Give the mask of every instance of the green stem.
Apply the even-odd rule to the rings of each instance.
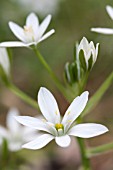
[[[61,82],[54,73],[47,63],[43,57],[37,49],[38,48],[33,48],[34,51],[36,55],[42,64],[48,72],[55,83],[57,87],[60,91],[66,98],[68,101],[72,101],[73,97],[72,98],[73,94],[70,94],[70,91],[68,94],[68,92],[64,86],[63,86]]]
[[[10,82],[7,86],[10,91],[11,91],[17,96],[30,105],[35,108],[39,110],[39,108],[37,102],[31,98],[29,96],[19,89],[14,85],[11,83]]]
[[[86,86],[87,80],[88,82],[89,72],[86,72],[86,73],[80,81],[79,84],[79,95],[83,92]]]
[[[111,151],[111,148],[113,151],[113,142],[99,146],[87,149],[87,156],[90,157],[95,156],[99,154],[103,154],[103,153]]]
[[[4,169],[4,167],[8,164],[9,158],[8,144],[6,139],[3,139],[1,151],[1,163],[0,168],[3,169]]]
[[[86,154],[85,146],[84,141],[82,138],[77,138],[80,148],[81,157],[82,161],[83,170],[91,170],[90,167],[90,161]]]

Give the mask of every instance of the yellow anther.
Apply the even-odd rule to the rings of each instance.
[[[24,30],[25,32],[29,32],[33,33],[33,29],[32,26],[26,27],[28,26],[24,26]]]
[[[56,110],[55,114],[58,115],[58,111]]]
[[[66,121],[69,123],[73,121],[71,120]]]
[[[71,113],[70,110],[67,114],[69,115]]]
[[[46,122],[46,119],[42,119],[43,122]]]
[[[57,130],[60,129],[64,129],[64,128],[63,124],[58,123],[58,124],[55,125],[55,127]]]

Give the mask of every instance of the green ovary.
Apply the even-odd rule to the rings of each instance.
[[[63,124],[58,123],[54,125],[56,126],[55,127],[57,130],[62,129],[63,131],[64,127]]]

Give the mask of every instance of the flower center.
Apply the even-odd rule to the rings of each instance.
[[[26,39],[26,42],[30,42],[35,41],[34,35],[34,31],[32,26],[24,26],[24,31]]]
[[[56,126],[55,127],[57,130],[62,129],[63,131],[64,127],[63,124],[58,123],[54,125]]]
[[[26,27],[28,26],[24,26],[24,31],[26,32],[33,33],[33,29],[32,26]]]

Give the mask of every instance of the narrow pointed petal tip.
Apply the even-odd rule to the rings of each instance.
[[[49,25],[51,20],[51,15],[48,15],[42,22],[39,27],[39,34],[41,38]]]
[[[107,28],[103,28],[97,27],[99,28],[91,28],[92,33],[93,32],[105,34],[109,34],[107,35],[113,34],[113,29]]]
[[[47,89],[43,87],[41,87],[38,94],[38,103],[41,111],[43,115],[46,119],[47,120],[52,123],[55,123],[60,122],[60,114],[58,106],[56,100],[51,92]]]
[[[85,37],[82,38],[82,39],[87,42],[88,42],[87,38]]]
[[[50,30],[51,32],[51,34],[55,33],[55,29]]]
[[[88,41],[86,37],[83,37],[80,43],[80,44],[84,46],[84,45],[88,45]]]
[[[33,31],[34,31],[34,35],[37,36],[35,34],[38,33],[39,22],[38,18],[35,13],[33,13],[33,12],[29,14],[26,19],[26,26],[29,27],[27,28],[32,27]]]
[[[37,17],[35,13],[33,12],[29,13],[30,14],[26,17],[29,18],[27,17],[31,16],[35,17],[33,16]]]
[[[103,134],[107,132],[108,132],[108,128],[103,125],[94,123],[82,123],[84,124],[80,124],[73,126],[75,127],[72,127],[68,133],[70,135],[79,137],[84,138],[90,138],[98,136]]]
[[[52,19],[52,15],[50,14],[49,13],[47,17],[49,18],[50,21]]]
[[[49,24],[52,18],[52,15],[50,14],[49,13],[45,19],[47,23],[48,21],[48,25]]]
[[[45,34],[39,39],[38,43],[46,39],[51,36],[51,35],[55,33],[55,30],[53,29],[51,30]]]
[[[26,44],[22,42],[17,41],[19,42],[15,41],[10,41],[8,42],[4,42],[0,43],[0,47],[28,47],[29,45],[30,44]]]
[[[111,19],[113,20],[113,8],[109,5],[107,5],[106,8],[106,10]]]
[[[68,129],[71,125],[77,118],[82,112],[86,106],[88,100],[88,96],[89,92],[87,91],[84,92],[79,96],[75,98],[68,108],[65,114],[64,115],[63,119],[62,120],[62,124],[67,124],[68,121],[69,123]]]
[[[89,96],[89,91],[85,91],[81,94],[84,95],[87,97]]]

